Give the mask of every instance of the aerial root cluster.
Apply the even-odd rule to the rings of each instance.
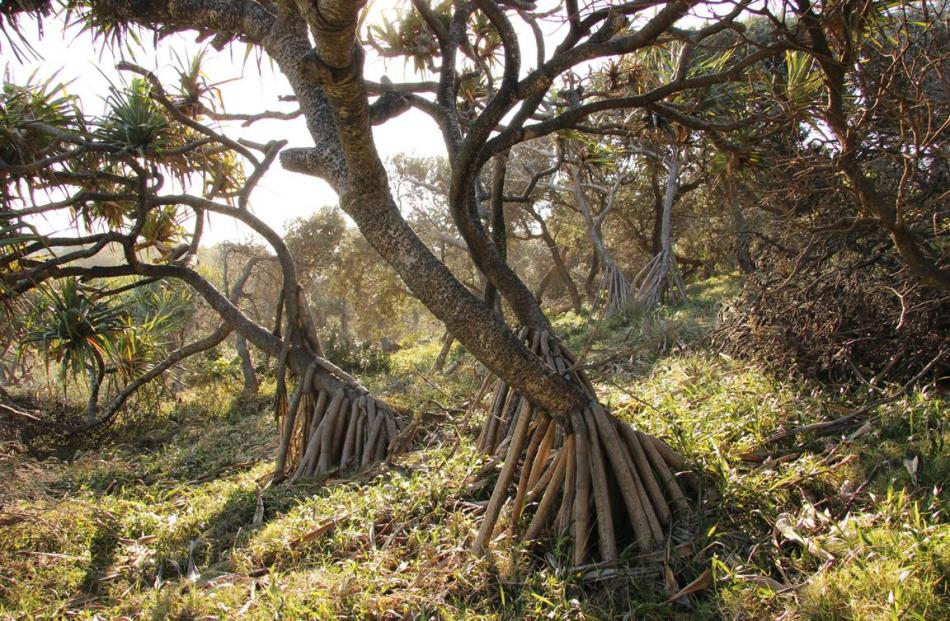
[[[645,265],[633,280],[633,286],[636,290],[634,302],[639,309],[652,310],[658,307],[667,296],[672,301],[684,301],[686,297],[685,286],[676,264],[675,257],[670,249],[664,248]]]
[[[525,397],[498,380],[490,412],[479,438],[478,449],[504,460],[475,543],[476,552],[485,552],[506,507],[508,536],[530,541],[566,532],[573,542],[573,564],[580,565],[595,561],[614,562],[625,548],[633,544],[640,552],[653,552],[672,538],[679,539],[692,509],[676,475],[685,471],[685,462],[665,442],[640,432],[610,414],[596,399],[593,387],[582,371],[571,368],[575,361],[571,353],[547,332],[522,330],[521,335],[547,364],[590,394],[589,406],[571,413],[563,424],[532,404]]]
[[[605,296],[603,303],[606,307],[606,316],[610,316],[628,309],[630,305],[630,285],[622,271],[612,260],[604,263],[603,274],[598,290]]]
[[[291,483],[300,478],[369,466],[387,458],[392,444],[399,432],[397,420],[392,410],[359,386],[341,387],[331,393],[320,389],[311,389],[313,366],[301,382],[281,420],[281,439],[277,462],[276,479],[288,478]]]

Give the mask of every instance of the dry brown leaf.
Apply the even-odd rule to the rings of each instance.
[[[707,568],[701,575],[682,589],[668,599],[663,603],[672,603],[688,595],[699,592],[708,588],[713,585],[713,579],[711,569]]]
[[[751,575],[736,575],[737,579],[759,586],[767,587],[768,588],[775,592],[779,592],[788,589],[788,586],[776,580],[764,575],[753,574]]]
[[[338,523],[339,519],[331,519],[296,539],[291,542],[290,547],[294,548],[318,538],[327,532]]]
[[[672,594],[678,593],[680,590],[680,586],[668,564],[664,564],[664,580],[667,593]]]

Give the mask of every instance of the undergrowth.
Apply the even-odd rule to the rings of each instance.
[[[719,279],[692,286],[689,302],[647,318],[632,316],[604,321],[571,313],[557,319],[556,328],[586,360],[603,399],[618,415],[667,440],[695,466],[690,481],[699,497],[697,535],[689,545],[621,567],[570,568],[562,541],[538,550],[496,539],[491,558],[474,557],[470,550],[489,491],[479,473],[491,466],[472,446],[485,403],[471,411],[483,373],[458,347],[450,355],[451,374],[431,373],[440,340],[412,344],[389,357],[389,371],[363,380],[416,421],[418,430],[410,451],[391,464],[344,478],[305,481],[293,487],[268,487],[277,432],[269,408],[274,382],[265,382],[261,397],[246,402],[235,398],[241,387],[228,378],[200,386],[155,410],[130,412],[108,435],[67,455],[31,457],[15,442],[3,445],[0,459],[0,618],[285,619],[950,619],[950,529],[945,482],[950,474],[947,403],[937,395],[888,393],[871,397],[766,372],[758,365],[710,351],[703,338],[714,325],[722,300],[736,294],[735,279]],[[771,439],[798,426],[834,419],[876,399],[852,428],[833,435],[797,434],[771,443]],[[671,602],[671,596],[690,584],[696,592]]]

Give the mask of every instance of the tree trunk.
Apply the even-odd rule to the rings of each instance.
[[[662,245],[664,213],[664,194],[661,190],[659,185],[657,172],[658,164],[654,163],[651,167],[651,187],[654,197],[653,220],[653,224],[651,232],[651,256],[657,256],[662,250]]]
[[[549,250],[556,269],[570,297],[572,307],[576,312],[580,313],[582,309],[582,302],[580,294],[567,267],[561,254],[560,249],[543,219],[539,217],[537,220],[539,222],[542,239]],[[540,294],[538,298],[540,303]]]
[[[449,270],[431,252],[406,223],[390,193],[385,169],[373,145],[367,96],[362,80],[349,76],[320,89],[308,84],[298,66],[286,65],[287,55],[276,54],[281,69],[291,82],[311,125],[313,139],[322,146],[302,153],[289,150],[281,154],[285,167],[302,172],[318,173],[329,180],[339,194],[341,207],[352,217],[369,243],[397,272],[410,290],[474,356],[497,374],[517,378],[534,400],[559,415],[584,398],[566,382],[551,373],[504,324],[495,312],[467,290]],[[318,160],[324,148],[342,154],[341,171],[326,168],[337,165],[336,159],[326,163]],[[536,319],[529,307],[536,308],[538,303],[525,287],[531,301],[512,306]],[[321,125],[323,114],[320,110],[328,101],[335,117]],[[306,56],[306,41],[300,40],[301,53]],[[506,287],[498,287],[511,303]],[[537,319],[548,323],[542,312]],[[352,178],[347,171],[360,171]],[[329,136],[335,144],[326,145]]]
[[[669,154],[665,161],[667,177],[663,203],[660,240],[660,252],[651,259],[638,274],[633,281],[636,288],[635,305],[644,312],[650,312],[660,305],[669,292],[674,299],[686,300],[685,288],[676,266],[676,258],[673,251],[672,236],[672,208],[676,200],[679,182],[680,166],[678,151],[679,147],[675,144],[671,144]]]
[[[242,335],[238,334],[235,339],[235,348],[240,360],[244,386],[242,392],[242,397],[250,397],[256,395],[259,389],[259,384],[256,372],[246,339]]]
[[[340,317],[340,328],[341,334],[345,336],[349,334],[349,329],[348,308],[345,300],[341,300]]]
[[[558,274],[556,266],[552,266],[541,279],[535,292],[535,296],[539,304],[543,304],[543,299],[553,280]]]
[[[87,424],[95,423],[100,389],[105,373],[105,363],[98,351],[93,350],[94,364],[90,364],[86,366],[89,390],[89,395],[87,400],[86,411]]]
[[[446,332],[443,338],[443,344],[438,355],[433,367],[433,372],[439,374],[443,373],[444,366],[447,358],[455,339],[449,332]]]
[[[600,261],[596,250],[592,248],[590,262],[590,266],[585,282],[585,294],[592,307],[596,304],[596,298],[598,291],[596,284],[598,275],[600,270]]]
[[[729,205],[732,214],[735,231],[734,252],[737,266],[743,274],[752,274],[755,270],[755,264],[751,252],[751,246],[752,232],[743,213],[742,208],[737,196],[736,189],[731,179],[727,179],[723,185],[726,195],[726,200]]]

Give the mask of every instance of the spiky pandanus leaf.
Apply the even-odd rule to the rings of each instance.
[[[40,123],[64,130],[74,129],[78,121],[74,99],[66,94],[66,84],[56,81],[55,76],[40,81],[34,72],[23,85],[14,84],[9,74],[5,75],[0,93],[0,162],[9,165],[26,164],[51,154],[47,151],[58,142],[49,133],[36,130],[31,124]]]
[[[80,376],[97,356],[107,357],[111,340],[124,328],[122,318],[124,311],[122,307],[95,300],[82,292],[76,279],[66,278],[61,281],[58,290],[52,286],[45,289],[29,330],[23,341],[23,345],[38,345],[46,359],[60,364],[60,374],[63,378]]]
[[[127,148],[134,152],[143,153],[148,149],[156,150],[166,147],[170,141],[171,126],[163,110],[152,98],[148,82],[140,78],[134,78],[126,89],[113,88],[107,99],[109,110],[105,117],[100,121],[96,134],[97,138],[109,144]]]

